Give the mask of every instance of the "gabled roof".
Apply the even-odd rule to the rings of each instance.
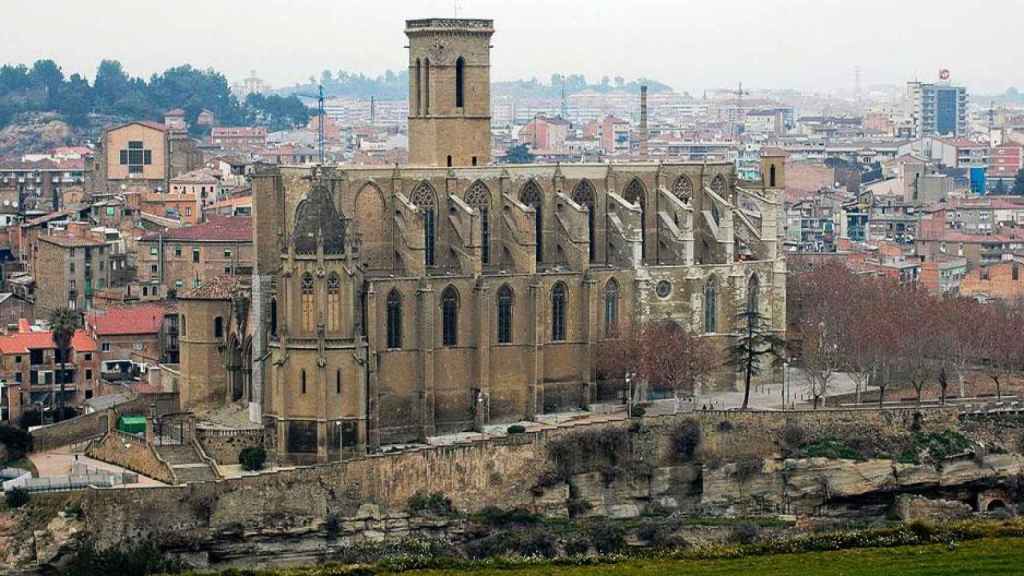
[[[52,331],[34,331],[25,319],[21,319],[19,323],[19,332],[0,336],[0,353],[8,354],[27,353],[32,349],[56,349]],[[95,352],[98,348],[96,342],[88,333],[79,328],[72,337],[71,346],[75,352]]]
[[[177,296],[182,299],[215,300],[229,300],[235,291],[243,287],[242,283],[237,277],[228,275],[222,275],[213,278],[205,282],[198,287],[187,291]]]
[[[92,311],[87,316],[87,322],[97,336],[132,335],[150,335],[159,333],[165,316],[169,310],[166,306],[159,304],[143,304],[134,306],[113,308],[102,311]]]
[[[205,223],[174,229],[167,230],[162,233],[164,241],[198,241],[221,242],[251,242],[253,238],[252,231],[251,218],[243,216],[234,216],[230,217],[210,215]],[[141,238],[142,241],[155,241],[159,240],[161,233],[148,233]]]

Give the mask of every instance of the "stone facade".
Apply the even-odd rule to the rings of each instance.
[[[409,110],[409,160],[412,165],[433,166],[483,166],[490,163],[491,138],[490,129],[490,39],[494,31],[491,20],[435,19],[406,21],[406,32],[409,42],[410,105]]]
[[[414,166],[390,168],[278,167],[257,174],[253,180],[254,301],[245,302],[251,321],[232,338],[241,344],[242,360],[230,360],[233,348],[195,342],[204,352],[186,353],[190,341],[182,337],[182,359],[192,357],[201,370],[186,380],[200,387],[218,388],[228,366],[242,365],[245,388],[236,398],[249,404],[251,418],[267,427],[279,459],[297,463],[324,462],[392,443],[417,441],[434,434],[465,431],[616,399],[617,390],[600,390],[593,358],[597,345],[650,321],[674,321],[725,346],[736,331],[736,313],[754,306],[779,332],[785,329],[785,263],[779,246],[785,158],[770,151],[763,158],[764,181],[740,181],[732,163],[653,163],[485,166],[490,151],[489,137],[476,140],[477,120],[489,118],[489,21],[409,21],[411,63],[421,62],[420,82],[411,73],[410,143]],[[419,129],[441,131],[460,142],[457,152],[432,135],[415,135]],[[214,312],[196,309],[188,324],[212,325]],[[720,384],[733,385],[734,373],[719,377]],[[183,391],[183,398],[215,395]]]

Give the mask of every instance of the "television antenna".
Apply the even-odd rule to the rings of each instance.
[[[459,0],[453,0],[453,8],[454,18],[458,18],[459,16],[459,11],[460,7],[459,4]]]

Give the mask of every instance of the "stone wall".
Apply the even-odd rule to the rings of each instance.
[[[100,440],[92,443],[86,452],[89,457],[120,466],[151,478],[170,484],[174,484],[174,478],[170,467],[157,456],[154,449],[139,437],[113,430]]]
[[[83,501],[90,532],[109,544],[147,533],[172,543],[181,538],[207,538],[226,530],[261,530],[268,527],[301,529],[324,522],[329,517],[348,518],[369,502],[387,513],[402,512],[415,492],[446,493],[460,511],[474,512],[491,505],[506,508],[522,507],[554,515],[565,515],[570,498],[589,502],[589,515],[635,516],[653,504],[686,512],[781,511],[777,504],[803,490],[800,510],[812,512],[830,493],[811,490],[811,479],[798,486],[786,476],[810,478],[832,477],[836,486],[860,472],[839,460],[830,471],[811,461],[786,462],[779,457],[779,437],[787,422],[797,422],[810,433],[844,437],[859,429],[884,438],[904,433],[913,425],[936,430],[956,427],[956,409],[930,409],[915,417],[915,410],[874,410],[773,413],[739,412],[702,412],[644,419],[643,426],[634,421],[571,425],[477,442],[415,449],[396,453],[373,455],[328,465],[294,468],[234,479],[177,487],[88,491]],[[547,452],[551,443],[580,433],[612,430],[628,433],[633,456],[618,469],[597,466],[575,473],[569,480],[541,483],[541,476],[553,468]],[[969,461],[945,467],[942,474],[927,470],[897,470],[891,461],[880,461],[877,486],[860,491],[890,490],[899,483],[917,488],[937,482],[943,486],[1000,478],[1020,468],[1019,462],[990,460],[982,467],[966,468]],[[681,461],[673,452],[673,433],[688,418],[697,421],[704,431],[705,449],[723,463],[715,468]],[[764,459],[754,480],[737,482],[734,462],[750,454]],[[238,443],[224,441],[212,450],[218,459],[230,460]],[[121,518],[112,526],[108,518]]]
[[[238,464],[240,451],[248,447],[262,447],[264,440],[264,432],[262,428],[257,429],[227,430],[203,428],[196,428],[195,436],[205,453],[221,465],[231,465]]]
[[[177,411],[177,393],[158,393],[139,395],[130,401],[109,409],[88,414],[67,420],[32,431],[33,443],[33,451],[40,452],[101,438],[108,430],[108,418],[111,411],[121,414],[149,414],[151,405],[155,405],[158,415]]]

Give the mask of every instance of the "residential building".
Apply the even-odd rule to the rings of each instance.
[[[607,116],[602,120],[600,135],[602,148],[606,154],[610,155],[621,154],[627,154],[630,150],[630,132],[631,128],[629,122],[620,118],[613,116]]]
[[[968,116],[967,112],[968,98],[966,88],[946,83],[930,83],[914,81],[907,84],[907,94],[910,116],[915,137],[934,136],[966,136],[968,132]]]
[[[212,127],[207,143],[226,152],[246,154],[265,148],[267,143],[267,129],[263,127]]]
[[[227,217],[210,215],[206,222],[191,226],[144,234],[137,243],[137,278],[140,283],[148,285],[162,285],[169,289],[180,291],[185,288],[194,288],[215,277],[226,275],[246,277],[253,271],[253,236],[250,217]]]
[[[177,319],[176,305],[167,301],[93,310],[85,315],[85,328],[98,344],[101,370],[104,375],[121,371],[127,367],[142,364],[154,365],[164,362],[177,362],[178,348],[176,327]]]
[[[960,295],[986,301],[992,299],[1011,301],[1016,301],[1024,297],[1024,258],[1014,255],[1011,259],[976,268],[967,273],[960,284]]]
[[[35,302],[41,315],[60,308],[83,310],[91,308],[93,291],[107,288],[110,284],[111,271],[106,236],[94,234],[85,222],[74,222],[69,224],[66,231],[56,231],[38,237],[37,252],[34,259],[33,274],[36,280]]]
[[[19,321],[16,331],[0,335],[0,378],[5,384],[7,413],[11,422],[16,422],[28,410],[50,410],[62,403],[66,406],[76,407],[94,396],[101,395],[99,361],[96,342],[85,330],[79,329],[73,335],[68,358],[60,358],[51,331],[30,325],[25,319]],[[62,369],[63,377],[57,375]]]

